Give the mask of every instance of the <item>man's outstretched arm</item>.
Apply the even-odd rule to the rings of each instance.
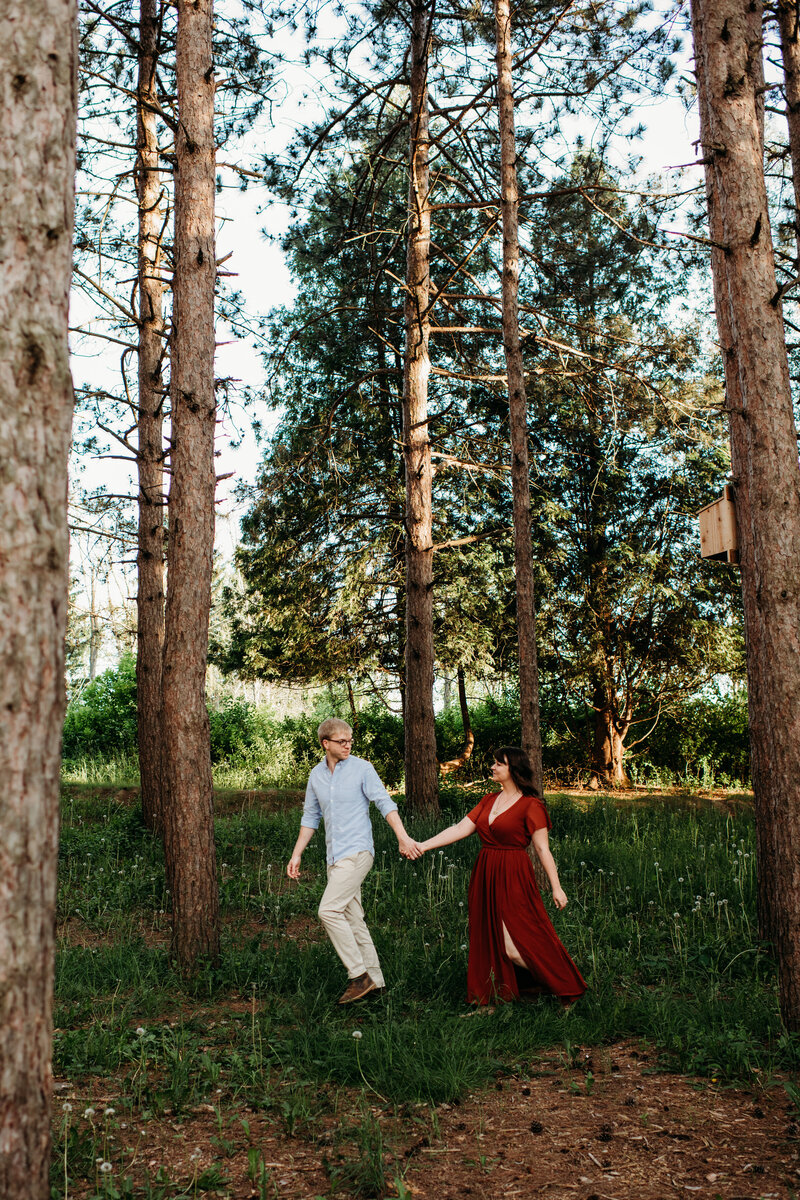
[[[385,819],[397,836],[400,853],[405,857],[413,860],[423,855],[416,841],[410,838],[406,832],[398,811],[396,808],[385,815]]]

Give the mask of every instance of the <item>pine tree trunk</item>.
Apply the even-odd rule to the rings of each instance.
[[[796,0],[778,0],[777,14],[784,71],[784,87],[786,102],[786,111],[795,201],[794,223],[797,252],[796,270],[800,271],[800,18]]]
[[[745,431],[742,386],[732,326],[732,318],[727,288],[727,270],[721,209],[710,162],[706,164],[705,181],[709,229],[712,242],[711,261],[716,318],[725,376],[725,391],[730,433],[732,474],[736,482],[736,508],[742,516],[751,510],[748,475],[744,468],[745,452]],[[751,704],[751,696],[764,690],[755,677],[764,654],[760,645],[764,632],[759,623],[744,621],[747,664],[751,779],[764,779],[766,769],[764,756],[765,738],[757,732],[762,706]],[[772,822],[758,818],[756,825],[758,876],[758,914],[760,935],[766,940],[771,938],[773,897],[768,884],[772,858]],[[706,136],[711,125],[705,76],[698,78],[698,103],[702,138]],[[740,565],[748,562],[748,572],[740,574],[744,590],[745,578],[753,577],[752,542],[740,546]],[[695,44],[701,44],[705,12],[696,7],[692,14]]]
[[[48,1200],[49,1184],[53,970],[59,810],[59,757],[64,708],[64,650],[68,588],[67,465],[73,403],[67,340],[73,223],[77,81],[76,5],[70,0],[5,0],[0,10],[0,83],[3,117],[0,127],[0,259],[3,281],[0,293],[0,735],[0,1195],[5,1200]]]
[[[441,774],[446,775],[456,771],[466,764],[472,754],[475,739],[472,729],[466,694],[464,669],[458,666],[457,673],[457,684],[460,710],[464,735],[464,746],[462,752],[457,758],[441,764],[440,768]]]
[[[403,433],[406,487],[405,539],[406,581],[405,714],[405,780],[407,805],[415,812],[438,811],[438,773],[433,702],[434,669],[433,630],[432,471],[427,404],[430,367],[429,350],[430,247],[429,148],[427,83],[428,53],[432,19],[426,7],[412,1],[410,150],[409,154],[409,191],[403,411]]]
[[[205,692],[214,533],[215,460],[214,317],[215,249],[214,222],[214,80],[212,58],[212,0],[179,0],[177,46],[178,129],[176,135],[174,316],[171,381],[172,437],[169,507],[168,575],[163,668],[163,752],[165,856],[173,910],[173,945],[180,967],[191,972],[200,958],[216,957],[219,949],[219,905],[214,837],[210,734]]]
[[[695,0],[692,15],[711,236],[725,248],[712,256],[717,312],[725,366],[740,550],[740,563],[747,647],[748,692],[758,846],[759,886],[763,932],[773,940],[779,967],[781,1012],[788,1029],[800,1030],[800,477],[781,306],[778,300],[763,167],[762,105],[761,6],[748,0]]]
[[[137,718],[142,812],[145,825],[152,830],[162,831],[161,675],[164,638],[164,548],[163,395],[162,361],[164,349],[163,288],[161,277],[161,235],[164,218],[158,154],[157,120],[155,113],[158,22],[157,0],[140,0],[140,36],[137,111],[137,157],[135,174],[139,207],[138,226],[139,359],[138,364],[138,477]]]
[[[508,382],[516,589],[516,611],[519,657],[522,745],[530,758],[536,783],[542,790],[542,770],[531,524],[528,448],[527,404],[519,326],[518,301],[519,270],[518,205],[512,66],[511,27],[509,0],[495,0],[498,113],[501,147],[501,193],[503,240],[502,296],[503,300],[503,338]]]
[[[93,682],[97,674],[97,666],[102,635],[102,630],[97,610],[96,579],[94,569],[90,567],[91,574],[89,623],[90,627],[88,675],[89,682]]]

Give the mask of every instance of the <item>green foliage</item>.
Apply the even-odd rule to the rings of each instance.
[[[749,780],[749,740],[747,698],[743,690],[726,696],[714,695],[689,698],[663,717],[643,747],[642,764],[638,769],[640,774],[650,767],[663,768],[677,776],[684,775],[701,782],[715,783],[724,786]]]
[[[137,743],[136,702],[136,665],[133,655],[124,654],[117,666],[106,670],[84,689],[80,697],[68,706],[63,733],[63,756],[68,760],[83,758],[102,758],[135,752]]]
[[[676,711],[680,703],[719,673],[740,674],[743,660],[737,589],[733,576],[700,559],[693,513],[718,492],[729,470],[727,445],[719,417],[708,404],[719,385],[704,360],[696,317],[676,308],[688,285],[689,265],[674,258],[667,264],[652,247],[656,228],[669,212],[664,196],[631,199],[618,189],[620,181],[596,152],[580,152],[545,201],[549,219],[539,244],[540,257],[529,281],[530,295],[555,328],[572,330],[581,352],[564,372],[557,352],[543,348],[531,391],[533,436],[545,511],[540,616],[543,675],[562,692],[587,761],[592,753],[595,727],[582,718],[592,705],[603,734],[614,726],[633,747],[662,710]]]
[[[746,696],[705,694],[680,702],[662,718],[640,750],[630,758],[630,770],[639,781],[656,780],[661,783],[690,780],[704,785],[745,783],[750,775]],[[209,707],[212,760],[218,785],[245,787],[304,787],[310,768],[319,760],[316,726],[332,710],[329,700],[319,701],[318,710],[300,716],[279,718],[247,701],[228,699]],[[135,784],[138,778],[135,757],[135,685],[133,660],[127,657],[116,670],[105,672],[68,710],[65,732],[65,782]],[[540,695],[544,770],[547,781],[577,782],[587,777],[582,739],[575,737],[575,730],[592,722],[592,712],[577,705],[569,708],[547,685]],[[520,744],[519,698],[513,689],[499,696],[489,695],[469,708],[475,742],[472,755],[458,778],[488,781],[494,747]],[[377,702],[358,712],[355,728],[356,753],[372,762],[389,788],[402,785],[404,722]],[[463,728],[459,707],[449,707],[435,719],[439,761],[455,758],[463,746]]]

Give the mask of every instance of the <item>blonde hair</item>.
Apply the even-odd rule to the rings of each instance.
[[[319,742],[321,746],[324,740],[333,740],[336,735],[345,734],[352,736],[352,727],[346,722],[337,718],[328,718],[319,725],[317,732]]]

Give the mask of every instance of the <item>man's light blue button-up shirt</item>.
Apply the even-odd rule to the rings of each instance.
[[[388,793],[370,762],[352,755],[337,763],[333,772],[329,770],[326,757],[314,767],[309,776],[301,825],[313,829],[319,828],[320,819],[324,820],[326,837],[327,862],[329,866],[342,858],[364,851],[374,854],[374,845],[369,810],[370,801],[374,802],[384,817],[398,808]]]

